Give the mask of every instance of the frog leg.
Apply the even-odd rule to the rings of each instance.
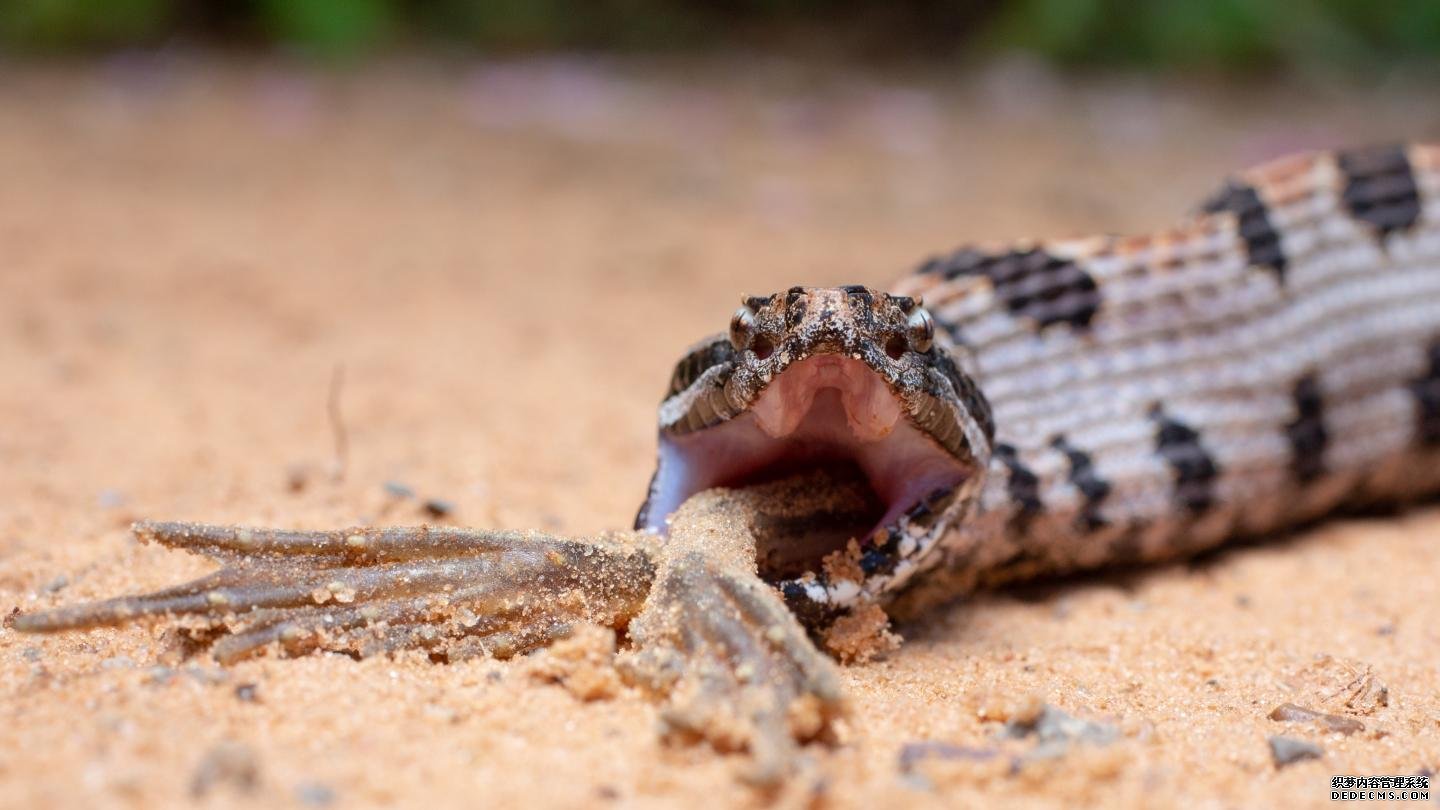
[[[212,644],[212,652],[220,661],[234,661],[274,645],[291,655],[318,649],[366,654],[419,648],[443,656],[452,650],[462,655],[482,649],[501,658],[546,644],[580,621],[622,627],[639,610],[653,578],[654,539],[631,532],[586,539],[557,537],[536,532],[498,532],[445,527],[361,528],[333,531],[291,531],[181,523],[139,523],[132,530],[142,540],[207,555],[223,565],[216,573],[164,590],[14,616],[10,625],[23,632],[50,632],[118,624],[147,619],[183,617],[186,627]]]
[[[823,737],[843,710],[840,679],[834,662],[817,649],[778,592],[757,576],[754,538],[744,517],[748,508],[744,492],[715,490],[692,497],[672,517],[670,539],[660,550],[654,589],[628,629],[634,649],[620,658],[621,669],[631,681],[663,696],[662,731],[670,738],[706,739],[722,750],[746,749],[752,757],[746,777],[760,785],[775,785],[796,769],[800,742]]]

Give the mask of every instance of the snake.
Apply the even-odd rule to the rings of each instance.
[[[738,712],[765,782],[784,772],[795,742],[820,737],[842,703],[831,660],[813,643],[820,633],[858,615],[917,616],[975,590],[1024,579],[1195,555],[1231,540],[1268,537],[1345,511],[1403,506],[1440,493],[1440,144],[1415,143],[1294,154],[1237,173],[1183,222],[1151,234],[968,245],[927,259],[887,291],[864,286],[804,287],[743,299],[725,331],[692,345],[676,364],[659,406],[658,462],[633,530],[585,538],[429,526],[295,531],[167,522],[136,524],[137,537],[212,556],[223,565],[215,574],[161,591],[10,616],[6,625],[25,632],[55,632],[169,616],[226,662],[272,648],[291,655],[327,649],[362,654],[423,649],[452,661],[475,653],[505,658],[556,642],[581,622],[608,625],[629,634],[621,668],[667,700],[669,725],[716,740],[736,728],[715,718]]]
[[[1440,489],[1440,146],[1412,145],[1310,153],[1283,158],[1235,175],[1188,221],[1158,233],[968,247],[927,260],[886,294],[863,287],[802,288],[742,302],[727,334],[700,343],[680,361],[660,411],[660,462],[637,524],[654,529],[683,498],[709,486],[745,481],[773,466],[850,461],[858,465],[885,506],[859,557],[857,578],[833,581],[817,570],[777,580],[794,609],[815,621],[869,597],[922,605],[997,582],[1196,554],[1229,539],[1266,536],[1344,509],[1404,505]]]

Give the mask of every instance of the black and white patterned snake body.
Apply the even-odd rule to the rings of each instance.
[[[949,354],[960,373],[938,397],[965,400],[955,424],[969,436],[959,455],[981,467],[964,474],[971,484],[915,535],[918,541],[871,555],[861,582],[840,582],[818,570],[782,585],[799,613],[807,600],[832,609],[854,603],[864,593],[910,605],[924,605],[990,582],[1189,554],[1235,537],[1263,535],[1345,508],[1404,503],[1440,491],[1440,146],[1415,145],[1295,156],[1239,174],[1196,217],[1175,229],[1140,237],[1102,237],[961,250],[929,260],[886,297],[904,307],[920,299],[933,318],[934,354]],[[776,376],[797,357],[781,357],[793,341],[795,354],[814,354],[815,339],[794,340],[797,324],[822,309],[861,339],[819,349],[862,360],[881,375],[886,369],[866,355],[904,323],[875,324],[876,294],[860,288],[796,291],[747,302],[740,316],[763,324],[770,309],[784,322],[763,347]],[[701,401],[717,418],[696,418],[695,393],[676,383],[662,410],[661,480],[665,475],[666,446],[743,414],[762,398],[725,380],[730,410]],[[692,382],[708,367],[755,365],[742,336],[730,344],[701,343],[702,361],[677,369],[677,383]],[[860,552],[886,549],[884,525]],[[901,401],[910,393],[901,374],[888,383]],[[903,514],[890,524],[902,538],[908,525]],[[704,484],[738,478],[733,469]]]
[[[1302,155],[1260,167],[1235,178],[1195,221],[1173,231],[1136,239],[1108,238],[1037,245],[1032,252],[958,253],[929,262],[901,288],[920,295],[974,361],[973,373],[993,408],[997,450],[978,509],[942,548],[951,580],[1056,571],[1184,555],[1237,536],[1264,535],[1344,508],[1398,505],[1440,490],[1440,146]]]

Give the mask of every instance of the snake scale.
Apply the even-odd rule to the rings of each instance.
[[[811,641],[848,617],[878,610],[905,616],[977,588],[1023,578],[1188,555],[1236,538],[1265,536],[1346,509],[1402,505],[1440,492],[1440,145],[1415,144],[1295,155],[1237,174],[1183,225],[1148,235],[967,247],[926,261],[887,293],[861,286],[792,289],[744,299],[726,333],[699,342],[677,364],[660,408],[659,462],[634,532],[582,538],[431,527],[300,532],[173,523],[137,523],[137,536],[216,557],[223,567],[208,577],[159,592],[11,617],[20,631],[50,632],[159,616],[186,616],[183,629],[228,661],[271,647],[293,654],[321,648],[363,654],[418,648],[447,659],[525,652],[564,636],[582,621],[626,630],[622,669],[666,699],[666,727],[749,747],[767,781],[785,772],[794,741],[821,737],[842,705],[832,663]]]

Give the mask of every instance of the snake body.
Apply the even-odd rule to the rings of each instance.
[[[1240,173],[1204,206],[1204,213],[1176,229],[1142,237],[1051,242],[991,252],[967,249],[927,262],[900,289],[925,295],[944,330],[964,351],[994,413],[996,436],[988,480],[973,513],[944,542],[933,583],[937,596],[983,581],[1183,556],[1234,538],[1266,535],[1346,508],[1399,505],[1440,491],[1440,145],[1299,154]]]
[[[976,464],[953,493],[918,531],[902,516],[861,544],[861,561],[872,561],[849,583],[819,569],[781,585],[796,611],[843,608],[869,593],[899,609],[913,609],[998,581],[1191,554],[1236,537],[1265,535],[1347,508],[1401,504],[1440,491],[1440,145],[1418,145],[1299,154],[1238,173],[1186,223],[1155,234],[968,247],[926,261],[885,296],[897,318],[922,298],[935,334],[918,358],[933,357],[929,375],[906,379],[871,357],[901,326],[872,315],[878,293],[860,288],[808,289],[747,301],[738,317],[756,322],[765,342],[762,362],[739,340],[712,339],[682,360],[662,409],[662,479],[669,444],[751,410],[759,397],[735,381],[821,353],[847,354],[884,377],[898,400],[909,404],[928,385],[958,409],[949,433],[925,432],[941,446],[959,436],[956,462]],[[815,309],[827,312],[839,341],[816,341]],[[907,532],[917,541],[885,551],[887,532]],[[778,311],[779,325],[766,332],[765,319]],[[640,525],[660,526],[644,508]]]

